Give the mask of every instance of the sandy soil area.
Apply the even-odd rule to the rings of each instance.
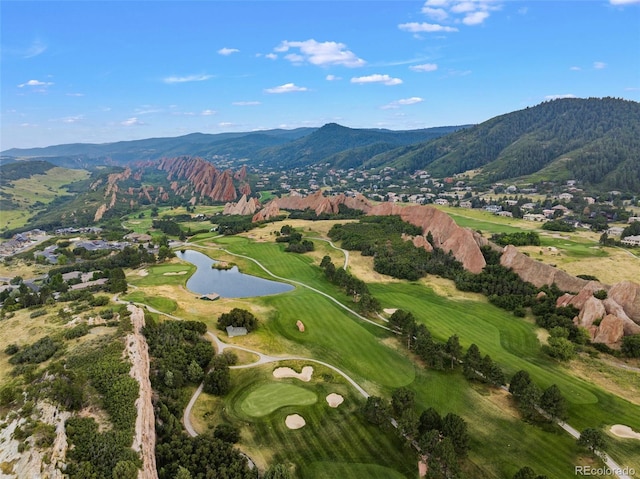
[[[332,393],[327,396],[326,395],[326,400],[329,406],[333,408],[337,408],[339,405],[343,403],[344,399],[341,395],[334,393]]]
[[[640,440],[640,434],[628,426],[624,425],[617,424],[610,427],[610,432],[616,436],[623,438],[636,439]]]
[[[397,310],[397,308],[386,308],[382,310],[384,311],[384,313],[391,315],[395,313]]]
[[[286,426],[290,429],[298,429],[303,427],[307,424],[306,423],[303,417],[297,414],[292,414],[294,415],[288,415],[285,420],[285,422]]]
[[[138,276],[143,277],[148,276],[149,272],[147,271],[149,270],[143,269],[137,272]]]
[[[273,373],[274,377],[279,378],[296,378],[300,380],[306,382],[310,382],[313,371],[313,366],[304,366],[299,374],[290,367],[280,367],[274,370]]]
[[[163,273],[164,276],[168,276],[183,275],[187,274],[187,271],[179,271],[175,272],[167,272]]]

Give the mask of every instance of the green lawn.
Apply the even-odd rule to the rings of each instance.
[[[285,406],[261,417],[250,417],[243,410],[244,400],[255,391],[273,382],[272,372],[273,364],[256,368],[232,371],[233,390],[224,398],[224,419],[243,425],[240,447],[253,458],[265,458],[271,463],[297,464],[297,477],[313,479],[331,477],[358,478],[378,477],[401,478],[415,478],[417,471],[417,462],[411,452],[392,436],[384,434],[377,427],[367,423],[358,411],[364,399],[339,376],[325,368],[315,366],[312,381],[303,387],[312,392],[321,400],[309,405]],[[304,417],[306,425],[300,429],[290,431],[285,424],[285,417],[290,414],[299,414]],[[332,391],[342,395],[346,400],[337,408],[330,408],[324,399]],[[321,466],[331,463],[331,470]],[[337,475],[327,476],[334,471]]]
[[[127,277],[127,281],[132,284],[138,286],[155,286],[171,284],[179,285],[183,285],[196,269],[195,265],[185,262],[178,264],[163,264],[150,266],[143,272],[147,274],[140,274],[140,271],[135,271]]]
[[[134,291],[122,297],[123,300],[146,304],[162,312],[169,313],[175,312],[177,308],[177,303],[170,298],[146,295],[140,291]]]
[[[265,416],[282,407],[287,406],[307,406],[315,403],[318,399],[316,394],[308,389],[300,386],[279,382],[262,384],[251,392],[242,402],[240,407],[245,414],[252,417],[260,417]]]

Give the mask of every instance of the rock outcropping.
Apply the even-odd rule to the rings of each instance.
[[[253,215],[260,207],[259,201],[255,198],[247,198],[247,195],[243,195],[237,203],[227,203],[223,211],[223,215]]]
[[[223,201],[227,202],[235,200],[238,197],[234,182],[233,174],[229,171],[219,171],[211,164],[200,158],[182,157],[163,159],[158,165],[158,169],[168,172],[167,180],[178,179],[186,179],[192,184],[196,193],[202,196],[208,197],[216,201]]]

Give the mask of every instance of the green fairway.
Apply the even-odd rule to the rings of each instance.
[[[243,409],[246,398],[266,385],[273,385],[272,364],[255,368],[232,370],[233,389],[224,399],[224,419],[243,425],[239,447],[253,458],[268,460],[269,464],[282,463],[296,465],[296,477],[313,479],[330,477],[359,478],[379,477],[402,478],[415,478],[417,471],[417,462],[414,454],[393,435],[384,433],[379,427],[369,424],[358,411],[364,400],[355,389],[342,378],[323,366],[314,366],[314,375],[310,383],[304,385],[304,389],[321,399],[307,406],[284,406],[268,414],[258,417],[248,416]],[[306,425],[298,430],[289,430],[285,424],[286,415],[298,413],[304,417]],[[331,391],[341,394],[345,400],[338,408],[330,408],[324,399]],[[327,476],[327,471],[320,466],[326,463],[335,464],[336,475]]]
[[[305,469],[313,478],[320,479],[351,478],[356,477],[378,479],[400,479],[406,477],[393,469],[375,464],[342,463],[330,462],[314,462]]]
[[[135,291],[123,296],[123,300],[147,304],[153,308],[166,313],[173,313],[177,309],[177,305],[175,301],[169,298],[163,297],[146,295],[140,291]]]
[[[179,264],[164,264],[151,266],[145,270],[134,272],[127,279],[128,282],[137,286],[154,286],[175,284],[180,285],[185,284],[187,280],[195,271],[196,267],[189,263],[183,262]]]
[[[249,394],[242,402],[240,407],[245,414],[254,417],[260,417],[265,416],[278,409],[285,406],[307,406],[315,403],[318,399],[315,393],[305,388],[291,384],[281,383],[268,383],[260,386]]]

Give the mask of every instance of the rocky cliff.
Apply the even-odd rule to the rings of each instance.
[[[223,215],[253,215],[260,207],[259,201],[255,198],[247,198],[247,195],[243,194],[239,201],[236,203],[227,203],[223,211]]]
[[[364,211],[368,215],[398,215],[405,221],[420,227],[425,235],[430,231],[434,239],[434,244],[446,251],[451,251],[456,259],[462,263],[466,269],[478,274],[486,264],[480,248],[487,241],[470,230],[458,226],[448,215],[433,207],[421,205],[409,205],[403,206],[392,203],[384,203],[373,206],[362,194],[351,197],[342,194],[338,195],[325,197],[321,191],[308,196],[302,196],[293,194],[287,197],[274,199],[252,217],[254,221],[265,220],[280,214],[280,209],[291,210],[301,210],[310,209],[315,211],[317,215],[324,213],[337,213],[341,204],[353,209]],[[418,238],[410,238],[414,243],[430,250],[431,246],[426,240]]]
[[[232,172],[228,171],[219,171],[211,164],[200,158],[181,157],[164,159],[160,161],[157,168],[164,171],[168,172],[168,180],[177,179],[186,179],[192,184],[195,191],[198,195],[208,197],[215,201],[233,201],[238,197]]]

